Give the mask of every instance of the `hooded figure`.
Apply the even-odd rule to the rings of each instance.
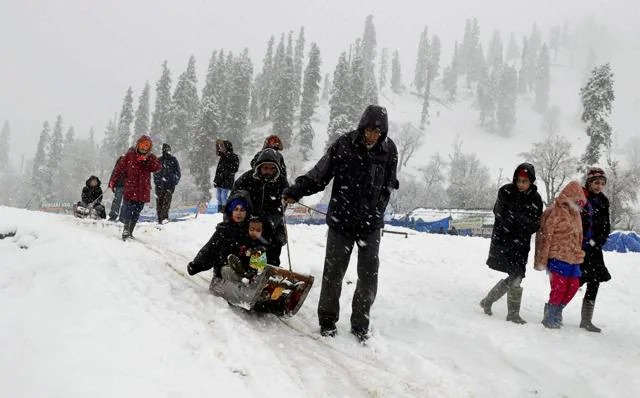
[[[339,301],[343,279],[355,243],[358,242],[358,281],[353,299],[351,321],[352,333],[362,340],[367,339],[369,326],[369,313],[377,292],[377,282],[379,262],[378,253],[384,214],[392,191],[398,188],[397,173],[398,156],[396,146],[388,136],[388,121],[386,108],[376,105],[369,105],[364,111],[356,130],[343,134],[331,146],[309,173],[297,178],[292,186],[284,191],[283,198],[290,203],[323,190],[333,178],[333,184],[326,222],[329,227],[325,260],[318,312],[321,334],[327,336],[334,336],[337,331],[336,326],[339,316]]]
[[[222,212],[223,208],[234,182],[235,175],[239,168],[239,160],[238,155],[234,153],[232,142],[225,140],[217,140],[217,153],[219,159],[214,179],[214,186],[216,190],[218,206],[218,212]]]
[[[158,160],[162,166],[161,170],[154,174],[154,179],[156,198],[156,206],[158,222],[161,224],[167,222],[169,218],[169,211],[171,204],[173,192],[181,177],[181,172],[179,162],[171,153],[171,148],[169,144],[163,142],[162,147],[162,155]]]
[[[227,263],[227,257],[231,254],[239,257],[241,244],[246,238],[248,227],[248,219],[252,211],[252,207],[248,192],[244,191],[238,191],[230,195],[224,210],[226,217],[225,221],[218,224],[214,233],[207,243],[203,246],[194,259],[188,266],[188,273],[191,275],[214,268],[214,278],[220,278],[222,267]],[[237,206],[244,207],[246,212],[244,220],[237,222],[234,219],[232,213]]]
[[[548,270],[550,277],[551,291],[549,300],[544,311],[543,325],[548,328],[560,328],[562,324],[562,310],[569,303],[579,289],[581,272],[580,265],[584,259],[584,251],[582,250],[583,236],[581,213],[582,208],[586,205],[586,199],[582,186],[576,181],[571,181],[560,193],[553,203],[543,214],[540,228],[536,236],[536,244],[534,268],[538,270]]]
[[[100,179],[96,176],[92,175],[86,180],[85,185],[82,190],[81,197],[81,202],[78,204],[84,207],[90,207],[94,209],[99,218],[106,218],[106,212],[105,208],[101,203],[103,196],[103,192],[101,187],[101,183]]]
[[[231,194],[241,190],[247,191],[251,199],[254,214],[269,222],[265,229],[265,237],[269,242],[267,249],[267,260],[269,265],[279,266],[281,249],[286,242],[283,219],[284,212],[281,200],[283,190],[289,186],[287,179],[280,171],[277,151],[268,147],[260,152],[253,168],[242,174],[235,182]]]
[[[273,134],[268,136],[265,140],[261,151],[258,151],[254,156],[250,163],[250,164],[253,169],[257,160],[262,150],[267,149],[270,148],[275,150],[278,161],[280,171],[287,179],[286,165],[281,151],[283,151],[283,144],[279,136]]]
[[[115,185],[122,178],[124,178],[124,203],[122,211],[124,221],[123,240],[130,237],[145,203],[150,202],[151,180],[151,173],[159,171],[162,167],[161,163],[151,151],[153,147],[151,137],[144,135],[137,140],[135,147],[130,148],[127,152],[117,163],[111,177],[109,184],[109,188],[115,191]]]
[[[527,262],[531,244],[531,236],[538,230],[543,207],[543,203],[534,183],[536,179],[534,166],[528,163],[522,163],[514,171],[512,182],[501,187],[493,210],[495,216],[489,253],[486,263],[491,269],[507,273],[508,277],[499,281],[481,301],[480,305],[487,315],[492,315],[491,305],[507,293],[507,320],[515,323],[522,324],[526,323],[519,314],[523,289],[520,284],[525,275]]]
[[[606,173],[600,168],[592,167],[587,172],[584,190],[587,200],[587,205],[582,209],[581,214],[583,233],[583,241],[582,246],[585,253],[584,261],[581,267],[582,274],[580,278],[580,285],[587,284],[582,306],[580,327],[592,332],[601,332],[600,328],[593,325],[592,319],[600,283],[610,280],[611,276],[605,264],[602,249],[608,238],[610,231],[610,219],[609,200],[602,191],[607,183]]]

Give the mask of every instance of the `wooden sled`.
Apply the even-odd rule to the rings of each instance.
[[[251,311],[268,312],[280,316],[292,316],[296,314],[304,302],[313,284],[314,276],[300,274],[281,268],[267,265],[261,274],[248,284],[226,280],[221,278],[213,278],[209,289],[215,295],[223,298],[233,305]]]

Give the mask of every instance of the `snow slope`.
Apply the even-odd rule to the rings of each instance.
[[[0,233],[15,230],[17,235],[0,240],[0,397],[165,397],[232,396],[349,397],[505,397],[538,396],[630,397],[640,395],[640,319],[638,312],[638,254],[604,254],[614,280],[602,285],[594,320],[605,332],[594,335],[578,328],[581,291],[565,311],[564,330],[547,330],[539,323],[549,286],[545,274],[530,270],[525,281],[522,316],[531,323],[521,326],[505,322],[505,299],[494,306],[494,317],[484,315],[477,303],[501,275],[483,266],[489,243],[488,239],[411,233],[408,238],[385,234],[381,248],[380,287],[372,315],[372,338],[367,346],[360,346],[349,333],[350,300],[357,280],[353,263],[347,274],[341,302],[343,310],[337,339],[319,338],[315,313],[324,254],[325,226],[290,225],[292,263],[297,271],[316,275],[316,283],[302,309],[294,318],[282,321],[271,315],[253,315],[231,307],[206,291],[210,274],[185,277],[186,264],[208,239],[220,217],[216,215],[169,224],[160,229],[142,222],[136,229],[136,241],[122,242],[118,225],[0,207]]]

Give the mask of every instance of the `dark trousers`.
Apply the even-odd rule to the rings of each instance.
[[[169,211],[171,204],[173,192],[173,189],[162,189],[156,187],[155,191],[156,195],[156,203],[157,217],[159,223],[166,219],[169,219]]]
[[[144,202],[138,201],[129,201],[125,200],[123,206],[121,210],[121,216],[125,223],[130,220],[137,222],[138,218],[144,206]]]
[[[114,221],[118,219],[122,222],[124,222],[121,212],[121,208],[122,202],[123,197],[124,187],[115,187],[114,197],[111,206],[109,217],[110,220]]]
[[[321,327],[332,327],[339,320],[340,306],[339,301],[341,293],[343,279],[349,264],[350,258],[356,239],[347,237],[329,227],[327,239],[326,252],[318,311],[319,322]],[[358,240],[358,251],[357,270],[358,278],[352,304],[351,325],[352,329],[360,331],[367,331],[369,327],[369,317],[370,309],[375,299],[377,291],[379,260],[378,255],[381,235],[380,230],[376,230]]]

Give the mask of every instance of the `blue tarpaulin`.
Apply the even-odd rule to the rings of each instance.
[[[606,243],[603,248],[603,250],[608,251],[614,251],[622,253],[631,252],[640,252],[640,236],[637,232],[623,231],[615,231],[610,234],[608,239]]]

